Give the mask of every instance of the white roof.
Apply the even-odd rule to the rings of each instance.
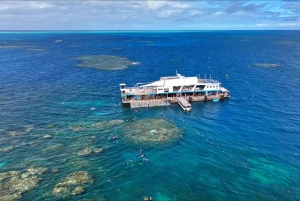
[[[226,88],[222,87],[221,88],[221,92],[229,92]]]
[[[145,85],[141,85],[140,87],[147,87],[154,86],[158,87],[169,86],[179,86],[196,85],[198,82],[198,78],[196,77],[180,77],[182,78],[172,79],[167,79],[156,81],[153,82]]]

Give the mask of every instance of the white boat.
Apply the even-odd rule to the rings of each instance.
[[[198,101],[213,100],[217,98],[221,100],[222,99],[230,97],[230,92],[223,87],[221,87],[221,83],[216,80],[197,77],[186,77],[181,75],[176,72],[176,76],[161,77],[160,80],[154,81],[146,84],[144,83],[138,83],[133,87],[127,87],[124,83],[120,84],[120,89],[122,100],[123,106],[138,107],[145,107],[158,106],[169,105],[167,104],[178,102],[178,98],[182,97],[183,98],[189,101]]]
[[[184,111],[189,112],[191,111],[191,105],[187,100],[182,97],[179,97],[178,99],[177,97],[178,103]]]

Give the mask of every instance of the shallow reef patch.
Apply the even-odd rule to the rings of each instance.
[[[163,119],[155,118],[157,119],[151,119],[147,118],[140,120],[131,122],[125,129],[127,139],[128,139],[133,142],[138,144],[140,143],[161,144],[168,142],[174,141],[180,138],[180,134],[181,132],[179,128],[174,124],[173,123]]]
[[[139,62],[135,62],[125,57],[121,57],[110,55],[90,55],[86,56],[82,56],[74,58],[72,59],[81,61],[82,63],[75,65],[79,67],[94,68],[104,70],[108,70],[112,71],[117,70],[122,70],[127,68],[130,66],[134,65],[138,65],[141,63]]]
[[[31,167],[26,170],[26,171],[22,172],[16,171],[11,171],[0,173],[0,200],[14,200],[21,199],[23,194],[28,191],[36,187],[38,184],[42,179],[39,175],[40,175],[44,174],[47,170],[47,168],[39,167]]]
[[[253,66],[256,67],[263,67],[274,68],[283,67],[279,64],[271,63],[254,63]]]
[[[85,192],[84,188],[81,186],[78,185],[87,184],[92,184],[93,182],[93,180],[87,171],[76,171],[78,172],[74,172],[68,175],[63,179],[62,179],[60,183],[56,184],[55,188],[53,190],[53,194],[56,195],[66,194],[70,194],[70,190],[71,191],[71,195],[78,195],[84,192]]]

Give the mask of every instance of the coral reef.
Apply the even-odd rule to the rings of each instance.
[[[137,65],[141,63],[137,62],[134,62],[128,59],[129,58],[115,56],[109,55],[93,55],[89,56],[82,56],[74,58],[74,60],[78,60],[82,61],[82,63],[77,65],[78,67],[82,67],[93,68],[104,70],[122,70],[128,68],[128,66],[133,65]]]
[[[88,148],[85,148],[85,149],[79,152],[78,155],[82,156],[86,156],[91,154],[92,152],[92,150]]]
[[[103,151],[103,149],[99,148],[95,148],[94,151],[95,153],[99,153]]]
[[[52,139],[52,135],[48,134],[47,134],[42,137],[45,139]]]
[[[268,63],[257,63],[253,64],[253,66],[258,67],[271,67],[272,68],[281,67],[281,65],[280,64]]]
[[[85,191],[83,187],[79,186],[75,188],[71,193],[71,195],[76,196],[74,195],[78,195],[84,193],[84,191]]]
[[[93,181],[87,171],[78,171],[70,174],[59,183],[57,184],[53,190],[53,194],[55,195],[59,195],[69,193],[71,192],[71,195],[78,195],[84,192],[84,188],[78,185],[86,184],[90,184],[94,182]],[[73,188],[72,192],[71,190]]]
[[[70,126],[69,128],[73,131],[75,132],[80,131],[82,131],[86,129],[80,126]]]
[[[11,146],[1,149],[0,150],[2,152],[6,152],[4,153],[11,152],[14,148]]]
[[[27,132],[32,132],[30,131],[34,130],[34,125],[26,125],[25,128],[26,133]]]
[[[11,171],[0,173],[0,182],[1,180],[0,187],[0,200],[12,200],[21,199],[23,194],[28,191],[36,187],[41,179],[41,178],[37,176],[44,174],[47,170],[47,168],[37,167],[31,167],[26,170],[26,171],[22,173],[18,171]]]
[[[69,190],[68,189],[67,187],[55,187],[53,190],[53,194],[55,195],[59,195],[63,193],[65,193]]]
[[[65,187],[72,186],[80,184],[93,183],[93,181],[90,176],[88,172],[86,171],[78,171],[70,174],[59,183],[55,186],[58,187],[60,187],[67,186]]]
[[[142,119],[144,120],[140,120],[132,122],[129,125],[125,130],[127,138],[135,143],[163,143],[175,140],[179,138],[180,136],[180,131],[178,127],[177,127],[172,123],[166,120],[162,119]]]
[[[116,120],[104,121],[98,122],[91,125],[91,127],[99,129],[104,129],[118,125],[122,124],[125,121],[120,119],[114,119]]]

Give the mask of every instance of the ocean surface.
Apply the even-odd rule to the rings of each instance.
[[[154,201],[186,200],[300,200],[300,81],[300,31],[219,31],[185,32],[117,32],[0,32],[0,151],[0,173],[14,170],[22,172],[31,167],[43,167],[49,170],[40,176],[41,180],[36,187],[21,194],[23,200],[108,200],[144,200],[144,197],[152,197]],[[176,104],[166,107],[158,107],[138,109],[125,108],[121,106],[119,84],[124,83],[133,87],[136,83],[154,81],[163,76],[175,76],[176,71],[185,76],[197,76],[218,79],[231,94],[230,98],[217,103],[209,102],[192,103],[192,113],[186,113]],[[128,124],[143,120],[147,125],[147,119],[163,119],[177,127],[184,136],[176,140],[159,144],[147,143],[135,143],[126,137]],[[54,195],[52,191],[59,182],[69,174],[81,170],[87,171],[94,182],[82,185],[86,191],[79,195]],[[76,58],[103,55],[116,57],[117,64],[111,59],[91,62],[102,62],[99,68],[85,67]],[[135,157],[140,148],[149,160],[140,165]],[[86,149],[102,148],[102,152],[83,156],[77,154]],[[138,65],[123,65],[124,57]],[[106,137],[113,134],[118,138],[117,144]],[[133,157],[137,164],[124,164]],[[110,65],[125,67],[121,69],[109,69]],[[3,187],[5,181],[0,181],[0,188]],[[52,139],[42,138],[48,134]]]

